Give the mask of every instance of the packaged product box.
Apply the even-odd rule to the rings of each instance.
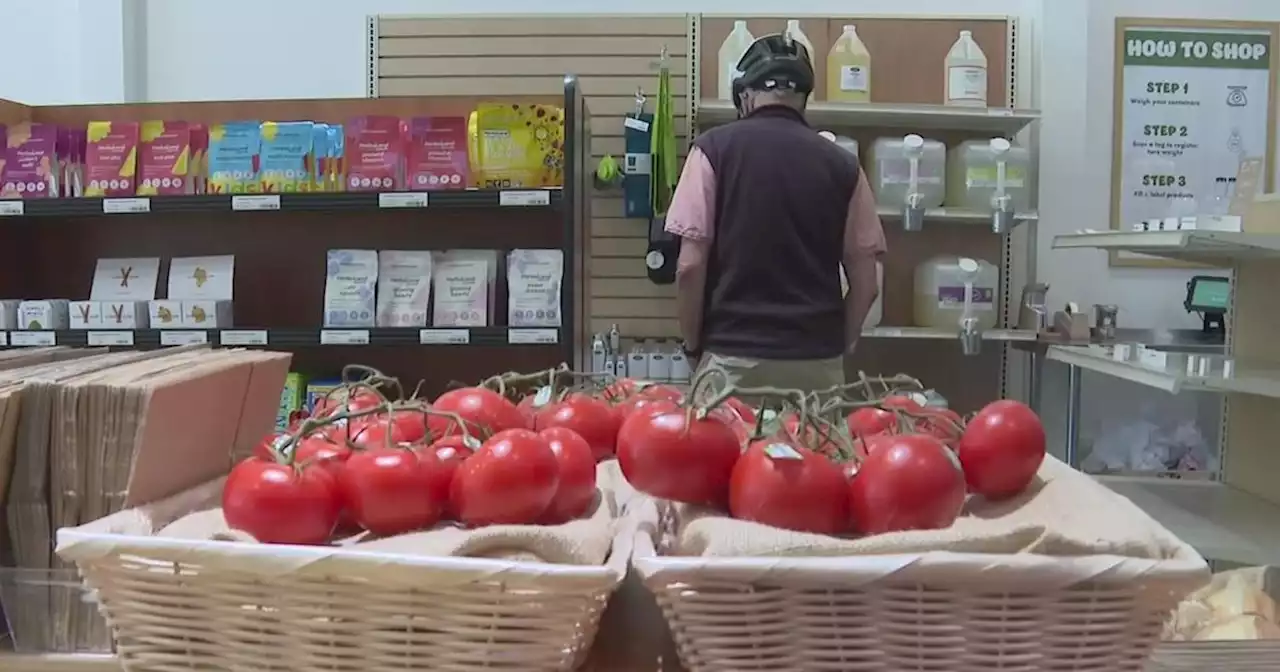
[[[345,161],[347,191],[390,191],[404,188],[404,142],[407,131],[406,125],[398,118],[386,116],[363,116],[350,121],[346,128],[345,148],[347,152]]]
[[[306,392],[306,384],[302,373],[290,372],[286,377],[279,402],[275,425],[276,431],[285,431],[296,414],[304,408]]]
[[[189,169],[189,177],[193,187],[192,193],[199,194],[208,193],[208,170],[209,128],[202,124],[189,124],[191,156],[191,163]]]
[[[314,413],[317,403],[323,399],[334,390],[342,386],[342,381],[334,379],[325,379],[323,380],[315,380],[306,382],[305,403],[305,410],[309,413]]]
[[[102,326],[107,329],[147,329],[150,324],[150,315],[147,301],[109,301],[101,303],[101,316]]]
[[[432,274],[433,255],[431,251],[407,251],[383,250],[378,252],[377,297],[376,324],[381,327],[425,327],[427,322]]]
[[[316,122],[312,126],[312,150],[313,156],[311,178],[312,182],[311,191],[331,191],[328,180],[330,143],[329,124]]]
[[[410,120],[407,153],[406,179],[408,189],[417,191],[430,190],[465,189],[469,184],[469,162],[467,152],[467,120],[462,117],[418,117]]]
[[[340,124],[330,124],[327,130],[326,178],[328,191],[341,191],[345,188],[346,180],[346,169],[347,163],[345,153],[345,127]]]
[[[69,306],[69,328],[73,330],[81,330],[103,327],[102,302],[94,301],[70,301]]]
[[[242,121],[219,124],[214,124],[209,127],[208,173],[208,193],[224,194],[257,193],[260,189],[258,178],[261,140],[260,121]]]
[[[539,104],[482,103],[471,113],[468,123],[468,145],[472,187],[487,189],[562,187],[564,174],[564,117],[562,108]]]
[[[557,249],[515,249],[507,255],[508,312],[507,323],[509,327],[561,327],[561,290],[564,268],[562,251]]]
[[[68,329],[70,322],[70,301],[63,299],[49,300],[21,301],[18,308],[19,330],[53,330]]]
[[[323,325],[328,328],[366,328],[375,326],[376,305],[375,296],[378,278],[378,253],[374,250],[348,250],[331,250],[327,251]]]
[[[57,174],[57,127],[49,124],[23,123],[8,127],[3,152],[0,156],[0,198],[43,198],[56,197],[59,192]]]
[[[137,195],[173,195],[194,193],[194,186],[191,178],[192,156],[191,128],[186,122],[160,121],[142,122],[140,134],[140,159]]]
[[[140,134],[140,128],[138,122],[90,121],[87,128],[87,144],[85,160],[85,196],[112,197],[133,196],[136,192],[137,157]]]
[[[309,121],[289,122],[266,121],[261,126],[260,186],[264,193],[278,193],[311,191],[313,169],[314,123]]]
[[[432,325],[436,327],[483,327],[489,325],[493,302],[493,285],[496,275],[496,253],[491,251],[471,250],[451,250],[436,255],[432,267],[433,279]]]

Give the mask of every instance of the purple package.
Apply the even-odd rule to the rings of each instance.
[[[0,167],[0,197],[11,198],[47,198],[56,196],[58,128],[54,125],[23,123],[10,128],[4,148],[4,157]]]

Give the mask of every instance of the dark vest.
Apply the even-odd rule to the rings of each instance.
[[[731,356],[790,360],[838,357],[845,349],[845,314],[839,274],[849,204],[857,182],[859,166],[853,155],[817,134],[797,111],[782,105],[758,109],[745,118],[702,134],[693,143],[707,156],[716,176],[715,230],[708,273],[701,344],[706,351]]]

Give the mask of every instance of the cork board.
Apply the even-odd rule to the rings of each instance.
[[[622,119],[634,109],[637,89],[650,97],[648,111],[652,112],[657,85],[657,61],[666,46],[671,70],[678,146],[685,146],[688,133],[689,54],[688,19],[685,15],[612,15],[565,17],[542,15],[518,16],[378,18],[376,82],[379,98],[460,94],[506,100],[511,94],[530,95],[560,91],[565,73],[578,76],[590,115],[591,135],[587,170],[592,171],[606,153],[621,162],[624,152]],[[648,221],[624,218],[621,194],[617,191],[592,191],[587,182],[590,201],[586,240],[580,254],[585,265],[581,314],[586,316],[588,332],[599,332],[616,323],[627,338],[678,336],[673,286],[656,286],[647,279],[643,259],[647,246]]]

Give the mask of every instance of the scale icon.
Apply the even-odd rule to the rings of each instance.
[[[1226,101],[1227,105],[1233,107],[1244,107],[1248,105],[1248,98],[1246,92],[1248,87],[1241,85],[1228,85],[1228,93]]]

